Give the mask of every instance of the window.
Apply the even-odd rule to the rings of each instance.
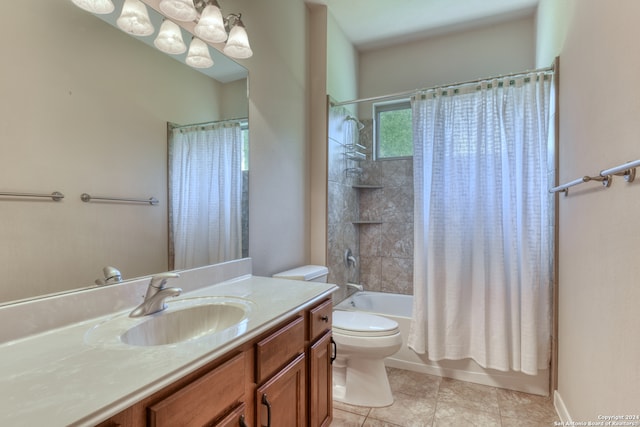
[[[401,102],[387,103],[374,105],[375,122],[376,126],[375,139],[375,145],[376,159],[387,159],[394,158],[411,157],[413,153],[412,116],[411,106],[409,101],[403,101]]]

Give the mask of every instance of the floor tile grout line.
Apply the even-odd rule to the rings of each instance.
[[[498,411],[500,426],[503,427],[502,407],[500,395],[500,393],[497,393],[498,410]]]
[[[501,388],[497,387],[487,386],[496,391],[496,397],[497,411],[490,411],[485,408],[480,408],[456,404],[461,408],[471,410],[480,411],[498,418],[498,426],[505,426],[505,417],[508,411],[505,413],[505,405],[509,407],[508,398],[506,401],[500,393]],[[440,407],[445,403],[443,394],[444,386],[443,381],[438,381],[437,387],[434,395],[428,399],[435,403],[430,424],[431,427],[435,426],[437,422],[436,415]],[[366,409],[365,413],[352,412],[346,408],[340,408],[342,411],[351,413],[363,418],[362,424],[360,422],[360,427],[364,426],[368,421],[374,421],[387,422],[371,416],[373,408],[367,407],[363,407]],[[405,392],[401,390],[394,390],[395,393],[411,398],[426,399],[427,395],[421,391],[409,392]],[[476,393],[483,393],[479,389]]]

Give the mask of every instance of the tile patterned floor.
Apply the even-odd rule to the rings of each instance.
[[[389,380],[394,394],[395,402],[391,406],[383,408],[365,408],[334,402],[334,419],[330,427],[464,427],[468,426],[491,427],[533,427],[552,426],[559,421],[550,398],[533,395],[403,370],[388,368]]]

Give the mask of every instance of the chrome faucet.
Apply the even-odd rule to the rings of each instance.
[[[96,285],[101,286],[122,282],[122,277],[120,271],[114,267],[110,266],[107,266],[103,268],[104,279],[96,279],[95,281]]]
[[[347,268],[356,267],[357,265],[357,261],[351,250],[352,249],[347,249],[344,254],[344,258],[343,259],[344,263]]]
[[[158,312],[166,309],[165,299],[169,297],[174,297],[180,295],[183,289],[174,287],[166,288],[164,287],[168,279],[173,278],[180,278],[179,274],[175,273],[162,273],[152,277],[147,289],[144,301],[129,314],[129,317],[140,317]]]

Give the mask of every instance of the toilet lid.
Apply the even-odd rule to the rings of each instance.
[[[337,332],[347,335],[360,336],[386,336],[398,333],[398,323],[390,319],[377,315],[354,311],[347,311],[337,310],[333,312],[333,329]]]

